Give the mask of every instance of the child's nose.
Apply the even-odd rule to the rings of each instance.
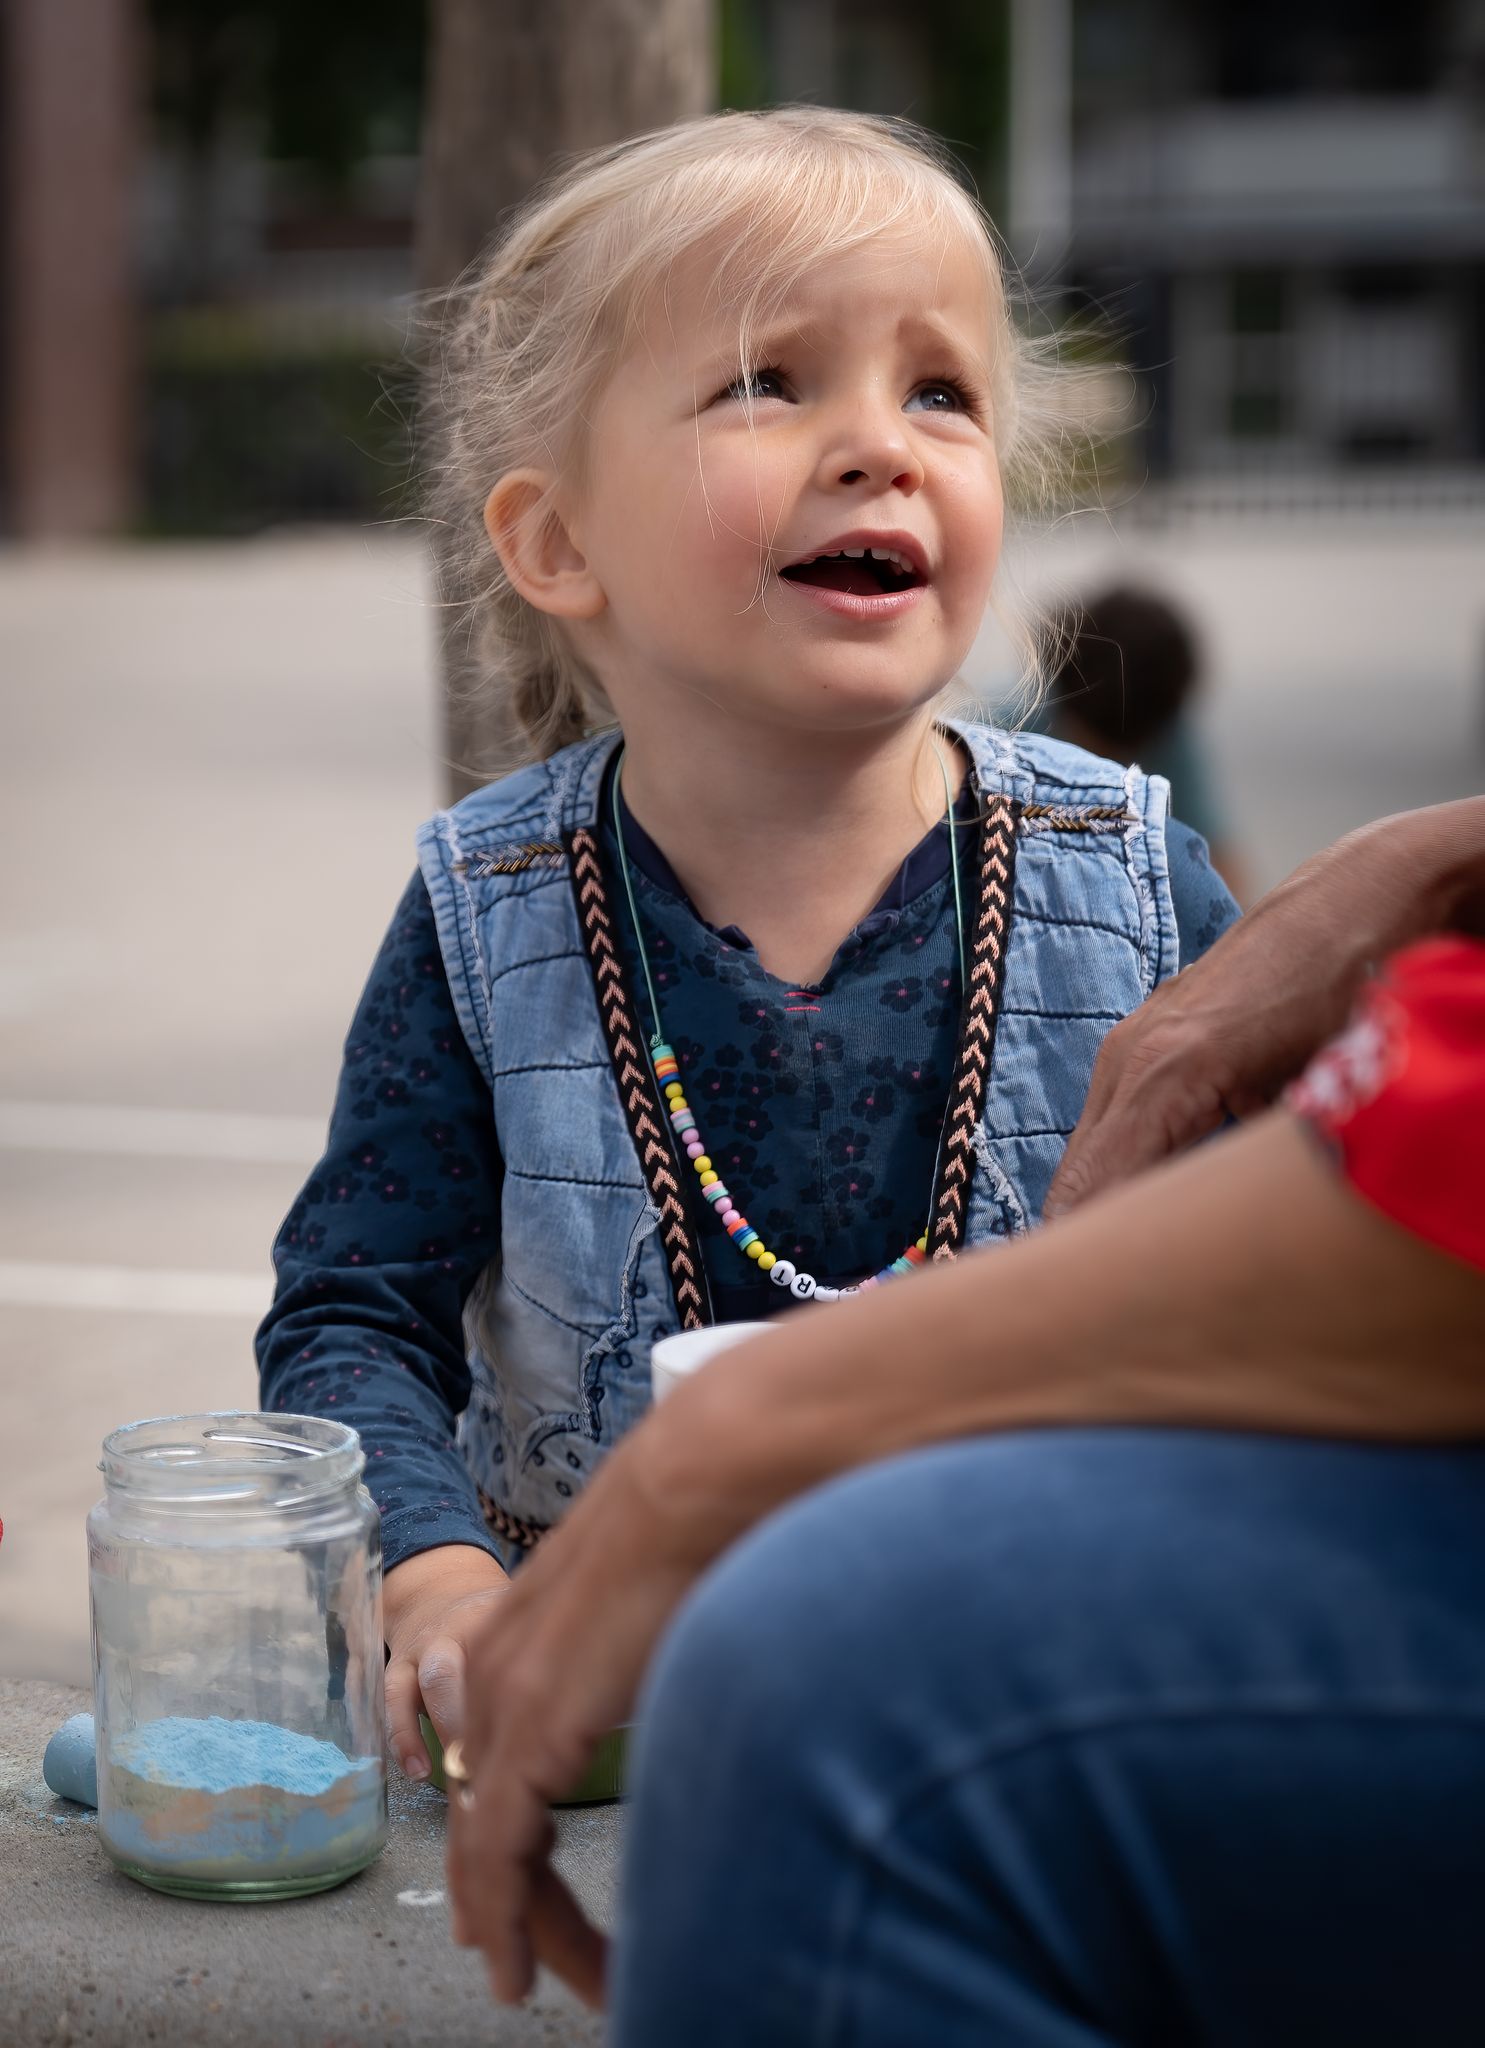
[[[862,402],[845,413],[828,444],[821,467],[821,482],[827,487],[843,485],[879,489],[896,488],[909,495],[922,485],[924,471],[898,410]]]

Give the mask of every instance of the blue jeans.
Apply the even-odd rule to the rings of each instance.
[[[1183,1432],[1088,1431],[975,1439],[867,1469],[792,1506],[750,1535],[697,1589],[662,1647],[643,1706],[613,1997],[616,2048],[1086,2048],[1109,2043],[1284,2048],[1475,2048],[1485,2041],[1485,1451],[1391,1450]]]

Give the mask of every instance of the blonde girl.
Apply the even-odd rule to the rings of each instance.
[[[576,163],[530,204],[452,305],[440,368],[435,508],[461,619],[534,757],[423,827],[418,862],[352,1023],[326,1153],[277,1238],[278,1296],[258,1338],[263,1406],[346,1418],[361,1429],[385,1541],[390,1737],[410,1773],[427,1773],[418,1709],[448,1738],[461,1726],[464,1646],[517,1564],[648,1403],[650,1347],[667,1331],[788,1310],[867,1316],[877,1287],[911,1287],[914,1266],[1033,1226],[1107,1029],[1236,914],[1195,838],[1168,824],[1165,784],[1065,746],[947,718],[944,704],[991,599],[1008,498],[1044,478],[1059,414],[1011,316],[992,233],[940,154],[913,129],[848,113],[798,108],[690,122]]]

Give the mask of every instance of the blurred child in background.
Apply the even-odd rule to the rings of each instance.
[[[1040,638],[1048,692],[1031,723],[1082,748],[1167,777],[1172,789],[1172,812],[1207,841],[1213,866],[1240,901],[1248,901],[1243,856],[1231,839],[1192,710],[1202,687],[1203,653],[1195,627],[1173,602],[1154,592],[1115,582],[1086,600],[1048,612]]]

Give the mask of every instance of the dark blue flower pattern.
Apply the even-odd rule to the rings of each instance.
[[[1211,863],[1208,845],[1199,834],[1174,821],[1168,827],[1167,847],[1172,893],[1180,936],[1181,959],[1183,966],[1209,949],[1241,914],[1233,896]]]
[[[883,1006],[901,1014],[919,1007],[923,1000],[924,985],[921,977],[914,975],[900,975],[894,974],[889,976],[886,984],[882,989],[878,999]]]

